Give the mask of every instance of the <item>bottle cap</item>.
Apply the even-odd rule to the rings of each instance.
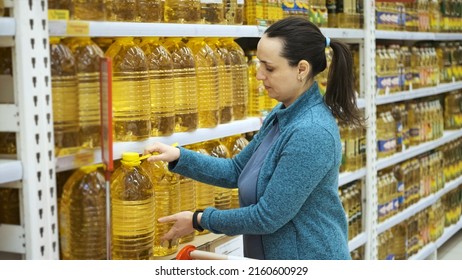
[[[122,158],[121,162],[123,165],[134,166],[140,165],[140,157],[138,153],[134,152],[126,152],[122,154]]]

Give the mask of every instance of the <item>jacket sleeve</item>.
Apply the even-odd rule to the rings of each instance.
[[[305,128],[294,131],[287,141],[283,143],[277,156],[273,158],[275,167],[269,179],[265,189],[257,204],[241,208],[221,211],[213,208],[208,208],[203,212],[201,223],[203,227],[217,233],[223,233],[228,235],[245,234],[268,234],[276,231],[295,217],[312,192],[320,183],[329,171],[335,167],[335,139],[330,133],[320,126],[314,125],[310,129]],[[259,175],[259,180],[263,179]]]
[[[257,139],[253,139],[241,152],[231,159],[218,158],[211,156],[202,154],[180,147],[180,157],[177,162],[169,164],[169,169],[174,172],[204,183],[216,186],[230,188],[236,188],[238,179],[241,172],[245,165],[252,155]]]

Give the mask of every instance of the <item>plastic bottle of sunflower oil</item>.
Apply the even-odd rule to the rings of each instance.
[[[20,225],[20,210],[19,191],[18,189],[8,188],[0,188],[0,224],[7,224]]]
[[[256,79],[257,72],[260,66],[260,62],[256,56],[254,50],[248,53],[250,58],[248,62],[248,86],[249,90],[248,103],[248,115],[255,117],[261,117],[263,112],[262,113],[262,109],[264,105],[264,101],[265,89],[261,80]]]
[[[204,24],[221,24],[225,23],[224,12],[224,1],[222,0],[200,0],[201,10],[201,18],[200,22]]]
[[[105,18],[110,21],[123,21],[134,22],[138,20],[138,9],[137,0],[105,0],[105,10],[106,14]]]
[[[203,38],[195,37],[189,39],[187,46],[191,49],[194,54],[195,65],[196,65],[198,97],[198,117],[199,119],[198,128],[209,128],[217,126],[219,122],[219,84],[218,61],[215,53],[206,42]]]
[[[56,155],[65,155],[74,153],[80,148],[78,111],[79,107],[78,96],[77,69],[75,63],[75,59],[71,51],[66,45],[61,42],[59,38],[50,37],[50,45],[51,69],[53,116],[55,147]]]
[[[62,196],[59,202],[59,214],[60,240],[62,259],[87,260],[107,259],[106,232],[106,191],[104,175],[98,169],[99,165],[91,165],[79,168],[71,175],[64,185]]]
[[[84,20],[101,21],[105,20],[104,4],[104,0],[71,0],[70,7],[70,18],[74,20]]]
[[[174,73],[175,116],[175,132],[188,132],[197,129],[198,125],[198,108],[196,67],[193,52],[187,45],[183,43],[182,39],[178,37],[174,37],[170,38],[166,38],[163,44],[171,54],[173,59]]]
[[[161,217],[168,216],[179,212],[180,210],[179,176],[176,174],[169,171],[166,162],[160,161],[152,162],[144,161],[142,167],[148,175],[152,183],[153,187],[155,203],[155,219],[154,224],[155,231],[153,249],[153,256],[163,256],[175,253],[178,249],[179,239],[175,239],[161,242],[160,238],[170,230],[174,223],[158,223],[157,219]]]
[[[233,38],[227,38],[219,39],[230,55],[232,60],[232,70],[233,92],[233,115],[235,120],[241,120],[247,118],[248,102],[248,67],[245,54],[241,47],[235,42]]]
[[[229,25],[235,24],[237,9],[237,0],[224,0],[224,19],[226,24],[231,24]],[[242,3],[244,2],[243,0]]]
[[[66,45],[70,48],[74,55],[77,67],[78,89],[79,113],[80,133],[80,140],[83,147],[91,148],[100,146],[100,81],[99,76],[100,70],[99,61],[104,55],[103,51],[88,37],[75,37],[65,41]]]
[[[241,134],[237,134],[239,135],[234,135],[225,138],[221,140],[228,149],[230,151],[231,157],[233,157],[240,153],[249,143],[249,141]],[[238,208],[240,207],[239,198],[239,189],[234,187],[231,191],[231,208]]]
[[[230,158],[230,152],[222,142],[216,139],[204,142],[204,147],[209,153],[212,156],[220,158]],[[231,189],[215,186],[215,207],[218,209],[230,209],[231,203]]]
[[[222,43],[215,37],[209,37],[205,39],[207,43],[214,51],[217,55],[218,63],[219,85],[220,119],[219,123],[223,124],[230,122],[233,118],[233,90],[232,67],[232,60],[230,55],[226,48],[224,48]]]
[[[132,37],[120,37],[114,42],[107,51],[106,55],[112,59],[113,84],[113,133],[115,141],[136,141],[145,139],[150,136],[151,128],[151,102],[148,66],[146,57],[142,49],[136,45]]]
[[[139,21],[144,22],[159,22],[163,21],[163,1],[159,0],[137,0],[138,16]]]
[[[236,0],[236,9],[234,19],[234,24],[237,25],[242,25],[244,22],[244,11],[245,1],[243,0]]]
[[[171,55],[167,49],[163,46],[158,37],[144,37],[140,45],[141,49],[145,52],[147,59],[149,70],[150,91],[151,101],[151,136],[168,136],[174,133],[175,125],[175,100],[173,79],[173,60]]]
[[[112,237],[112,259],[121,259],[125,260],[130,259],[151,259],[153,255],[156,209],[154,197],[154,189],[148,175],[140,165],[139,153],[127,152],[122,155],[121,165],[113,174],[111,178],[111,195]]]
[[[201,16],[201,0],[164,0],[164,22],[173,23],[199,23]]]
[[[209,207],[215,207],[215,196],[214,192],[216,187],[197,181],[193,181],[195,190],[195,199],[196,197],[195,205],[195,209],[199,210],[203,210]],[[203,143],[194,144],[189,146],[190,149],[197,152],[208,156],[210,155],[205,149],[201,147]],[[194,233],[197,235],[201,235],[209,233],[208,229],[201,232],[197,231]]]

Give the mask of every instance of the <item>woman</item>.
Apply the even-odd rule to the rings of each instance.
[[[302,18],[290,17],[276,22],[267,29],[257,45],[257,56],[261,63],[256,79],[262,80],[269,96],[280,102],[265,119],[261,128],[247,147],[232,159],[222,159],[208,156],[181,148],[176,148],[160,143],[154,143],[144,153],[158,152],[148,160],[163,160],[169,162],[169,168],[173,171],[202,182],[228,188],[239,188],[241,208],[228,210],[206,209],[202,212],[183,212],[159,219],[160,222],[176,222],[163,239],[173,239],[190,233],[195,229],[207,229],[215,233],[234,235],[242,234],[244,238],[244,252],[246,257],[260,259],[350,259],[348,244],[346,217],[338,195],[338,174],[341,161],[341,145],[338,127],[334,117],[355,125],[362,125],[362,120],[358,111],[353,87],[352,58],[347,46],[340,42],[326,38],[314,24]],[[333,48],[333,55],[325,98],[322,97],[314,77],[326,68],[325,46]]]

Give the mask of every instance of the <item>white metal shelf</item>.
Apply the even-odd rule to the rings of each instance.
[[[446,183],[444,188],[435,193],[423,198],[416,203],[403,210],[403,211],[395,215],[381,223],[377,226],[377,230],[378,234],[379,234],[389,229],[407,219],[413,216],[424,209],[432,205],[439,199],[447,193],[462,184],[462,175],[454,180]]]
[[[3,120],[9,120],[2,122],[0,129],[0,132],[18,132],[19,130],[19,113],[18,108],[16,105],[12,104],[0,104],[0,119]]]
[[[447,143],[462,137],[462,129],[452,131],[445,131],[443,137],[436,140],[420,144],[420,145],[407,149],[404,151],[382,159],[378,159],[376,167],[378,171],[379,170],[389,167],[398,163],[414,157],[421,154],[434,149]]]
[[[366,176],[366,168],[362,168],[351,172],[344,172],[340,173],[339,178],[339,186],[342,186],[354,181],[362,178]]]
[[[113,153],[114,159],[120,159],[123,152],[135,152],[142,153],[147,146],[157,141],[169,144],[177,143],[181,146],[229,136],[249,132],[256,131],[260,129],[262,122],[260,118],[254,117],[243,120],[235,121],[225,124],[221,124],[214,128],[201,128],[192,132],[176,133],[170,136],[164,137],[152,137],[144,141],[132,142],[116,142],[113,146]],[[93,150],[82,150],[79,154],[60,157],[57,158],[56,165],[57,172],[74,169],[89,164],[102,162],[101,153],[101,149],[97,149]]]
[[[349,250],[350,252],[358,248],[363,245],[368,241],[366,233],[363,232],[361,233],[348,242]]]
[[[22,166],[21,161],[18,160],[0,159],[0,184],[12,182],[17,181],[22,179],[23,174],[23,170]],[[0,236],[2,236],[1,233]]]
[[[49,32],[50,36],[79,36],[102,37],[135,36],[149,36],[172,37],[260,37],[257,26],[237,25],[201,24],[187,24],[165,23],[149,23],[127,22],[88,21],[75,21],[51,20],[49,23]],[[75,26],[78,28],[71,28]]]
[[[14,18],[4,17],[0,17],[0,36],[14,36],[16,31],[16,26]]]
[[[409,257],[408,259],[411,260],[424,260],[428,258],[431,254],[435,253],[437,248],[435,244],[435,243],[432,242],[426,245],[422,248],[415,254]]]
[[[376,35],[376,39],[399,40],[408,40],[412,41],[425,40],[435,40],[439,41],[450,40],[462,40],[462,33],[443,33],[421,32],[398,31],[376,30],[375,37]]]
[[[417,89],[413,90],[394,93],[387,95],[383,95],[377,96],[376,101],[376,105],[380,105],[397,102],[409,100],[425,97],[436,95],[446,92],[452,91],[453,90],[462,89],[462,82],[457,82],[441,84],[435,87],[430,87]]]
[[[25,231],[23,227],[18,225],[0,224],[0,252],[7,252],[21,254],[26,254],[26,249],[24,245],[25,241]]]
[[[148,23],[126,22],[90,21],[77,21],[51,20],[49,23],[49,34],[52,36],[80,36],[103,37],[134,36],[150,36],[173,37],[243,37],[256,38],[261,37],[267,27],[252,25],[231,25],[209,24],[187,24],[165,23]],[[363,39],[365,35],[364,30],[356,29],[321,28],[321,32],[326,36],[346,40],[356,40]]]

